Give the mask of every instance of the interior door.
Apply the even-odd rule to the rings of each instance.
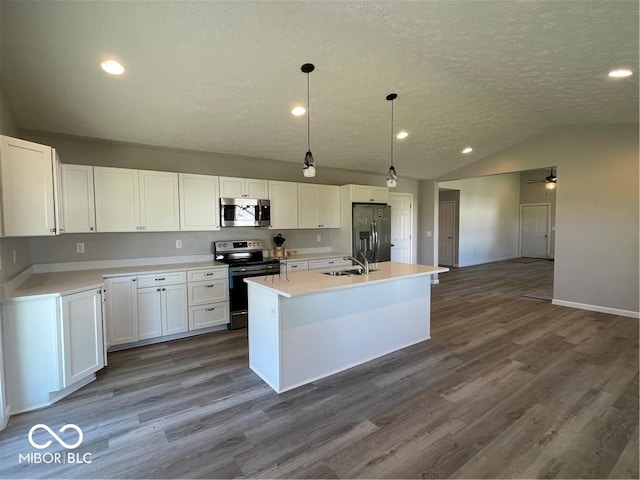
[[[389,203],[391,207],[391,261],[403,263],[412,263],[412,241],[411,237],[412,223],[411,207],[412,205],[412,195],[406,194],[393,194],[389,193]]]
[[[549,252],[549,224],[550,204],[523,204],[521,207],[521,257],[544,258],[548,258]]]
[[[444,201],[439,203],[439,216],[438,249],[438,261],[439,265],[448,266],[453,266],[455,262],[454,257],[455,235],[455,201]]]

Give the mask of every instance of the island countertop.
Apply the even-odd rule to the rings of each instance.
[[[323,291],[356,287],[360,287],[374,283],[393,281],[401,278],[421,276],[447,272],[449,268],[432,266],[391,262],[371,263],[372,271],[366,275],[356,275],[334,276],[326,275],[321,272],[328,270],[314,270],[288,273],[288,279],[284,272],[278,275],[263,277],[262,276],[246,278],[243,280],[252,285],[268,289],[282,296],[289,298],[302,295],[307,295]],[[352,266],[337,268],[332,270],[342,270],[356,268]]]

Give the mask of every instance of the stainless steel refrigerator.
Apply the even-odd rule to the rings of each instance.
[[[385,204],[366,204],[354,203],[352,210],[352,256],[361,260],[363,251],[370,262],[377,262],[390,261],[391,241],[391,207]]]

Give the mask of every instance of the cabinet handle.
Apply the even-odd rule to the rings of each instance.
[[[133,278],[132,281],[135,282],[136,280],[136,278]]]
[[[162,291],[166,291],[166,288],[162,288]]]
[[[205,273],[204,276],[211,276],[215,274],[212,272],[210,273]]]
[[[160,292],[162,290],[159,288],[158,287],[157,292]]]
[[[166,277],[162,277],[164,278],[155,278],[155,281],[162,281],[166,280]]]
[[[55,232],[55,228],[50,228],[50,232]]]
[[[88,228],[92,231],[94,230],[94,227],[92,227]]]
[[[98,293],[102,293],[102,289],[100,289],[96,292]]]
[[[332,261],[329,261],[328,264],[333,264],[336,262]]]
[[[215,309],[215,307],[211,307],[213,308],[208,308],[204,310],[208,312],[210,311],[214,311]]]
[[[59,231],[61,232],[63,232],[66,231],[62,228],[61,227]]]
[[[216,285],[205,285],[204,288],[211,288],[215,286]]]

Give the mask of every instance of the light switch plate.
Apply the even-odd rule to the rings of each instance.
[[[78,254],[85,253],[85,244],[83,243],[76,243],[76,251]]]

